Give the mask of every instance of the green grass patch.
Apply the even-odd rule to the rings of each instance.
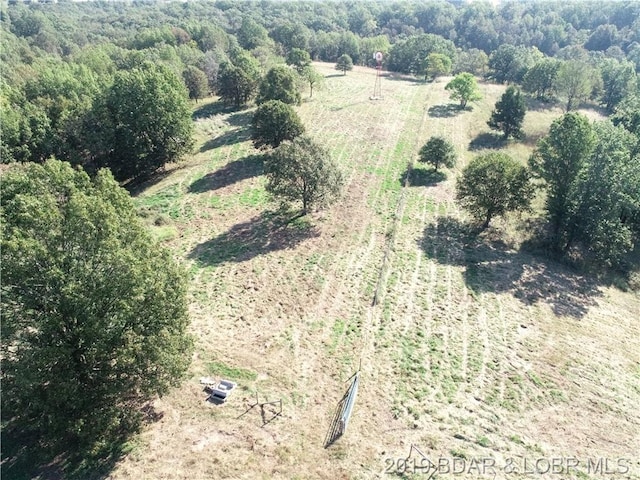
[[[331,343],[329,347],[329,353],[334,353],[341,338],[345,331],[346,321],[342,319],[336,319],[332,327]]]
[[[165,225],[167,226],[155,227],[151,227],[150,231],[154,239],[159,242],[162,242],[174,239],[178,236],[178,230],[175,226],[171,225]]]
[[[239,197],[239,203],[244,206],[262,206],[267,204],[269,200],[269,196],[267,192],[262,188],[247,188]]]
[[[490,447],[491,443],[489,439],[485,436],[482,436],[476,440],[476,443],[481,446],[486,448]]]
[[[161,190],[153,195],[138,197],[137,202],[140,207],[154,212],[168,215],[175,220],[181,216],[180,207],[178,200],[183,196],[183,192],[180,189],[179,185],[175,184]]]
[[[232,367],[220,361],[215,361],[207,363],[207,369],[208,373],[213,374],[233,380],[240,380],[255,381],[258,374],[250,370],[238,367]]]

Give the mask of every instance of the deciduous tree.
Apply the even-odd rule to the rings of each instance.
[[[450,91],[450,98],[453,100],[459,100],[461,108],[465,108],[469,101],[476,101],[482,98],[475,78],[472,74],[464,72],[459,74],[445,86],[445,89]]]
[[[292,140],[303,133],[305,129],[299,117],[290,105],[278,100],[271,100],[260,105],[257,109],[252,120],[252,137],[254,145],[257,148],[268,146],[277,147],[285,140]]]
[[[490,77],[499,83],[517,83],[521,82],[528,69],[542,58],[542,54],[535,48],[532,49],[521,46],[516,46],[505,43],[492,53],[489,58]]]
[[[426,58],[424,62],[424,70],[425,80],[430,79],[428,78],[434,79],[440,76],[450,74],[452,62],[450,58],[443,54],[432,52]]]
[[[288,54],[286,59],[286,63],[294,67],[298,73],[302,75],[305,69],[311,65],[311,58],[308,52],[304,50],[297,48],[293,48]]]
[[[324,78],[313,66],[309,65],[302,71],[301,77],[309,84],[310,90],[310,97],[314,96],[313,95],[314,87],[320,85],[321,87]]]
[[[110,125],[106,143],[110,148],[102,162],[111,168],[117,178],[122,180],[151,173],[167,163],[177,161],[186,153],[190,151],[193,145],[193,124],[191,120],[191,113],[184,84],[173,72],[166,67],[148,62],[137,68],[127,71],[121,71],[116,74],[113,84],[106,96],[106,111]]]
[[[247,103],[255,96],[260,80],[260,69],[256,60],[245,51],[237,50],[233,54],[230,60],[222,63],[219,68],[217,84],[218,92],[224,102],[239,107]]]
[[[337,200],[343,187],[344,181],[342,173],[331,159],[328,150],[316,143],[308,137],[302,135],[291,142],[284,142],[268,156],[265,165],[265,172],[267,179],[266,190],[272,194],[286,200],[302,202],[302,213],[307,214],[310,208],[328,206]]]
[[[586,166],[579,179],[579,183],[574,200],[576,206],[571,240],[582,245],[586,257],[594,260],[601,265],[619,267],[625,254],[632,251],[640,236],[640,157],[634,149],[638,140],[621,126],[615,127],[608,121],[595,123],[596,143]]]
[[[208,79],[205,73],[201,70],[194,66],[188,66],[183,72],[183,78],[189,94],[189,98],[195,99],[197,104],[197,100],[207,96],[209,92],[209,88]]]
[[[471,48],[471,49],[458,52],[456,58],[453,68],[453,73],[456,74],[467,72],[475,75],[484,76],[486,73],[488,62],[488,57],[485,52],[476,48]]]
[[[547,191],[546,208],[552,225],[554,237],[552,241],[559,250],[565,250],[569,242],[569,233],[579,175],[590,156],[595,143],[595,136],[591,125],[584,115],[574,112],[569,112],[553,122],[548,135],[537,142],[536,148],[528,161],[534,175],[545,181]]]
[[[419,155],[419,159],[421,162],[428,163],[434,166],[435,171],[437,171],[440,165],[451,168],[455,165],[456,159],[456,154],[454,146],[452,144],[442,137],[435,136],[430,138],[420,150]]]
[[[246,50],[252,50],[258,47],[266,44],[269,39],[267,30],[250,17],[245,17],[242,21],[241,25],[236,35],[239,45]]]
[[[336,70],[339,70],[343,72],[343,75],[346,75],[346,71],[349,71],[353,69],[353,64],[352,60],[350,56],[346,54],[344,54],[339,57],[335,67]]]
[[[582,61],[574,60],[563,62],[558,71],[554,84],[555,89],[560,97],[566,101],[565,111],[568,112],[576,108],[582,102],[588,99],[591,94],[594,83],[593,77],[597,74],[592,67]]]
[[[552,58],[545,58],[528,70],[523,79],[523,90],[533,94],[540,100],[548,100],[552,91],[556,76],[560,67],[560,62]]]
[[[166,393],[171,386],[176,385],[190,362],[191,340],[187,333],[188,322],[186,276],[169,252],[154,242],[141,223],[128,193],[117,184],[108,170],[102,170],[93,178],[63,162],[51,159],[42,165],[30,163],[14,167],[3,175],[1,198],[2,241],[1,256],[2,404],[3,414],[9,421],[2,431],[16,431],[34,436],[41,447],[57,452],[71,448],[70,453],[87,452],[98,455],[109,453],[116,442],[136,429],[140,421],[140,406],[154,396]]]
[[[270,69],[266,76],[262,80],[259,87],[259,93],[255,103],[261,104],[271,100],[278,100],[288,104],[292,104],[299,105],[301,101],[301,96],[296,83],[296,76],[293,70],[283,65],[279,65]]]
[[[492,218],[513,211],[527,209],[534,194],[534,190],[529,178],[528,170],[516,161],[504,153],[494,152],[474,158],[463,171],[456,185],[456,197],[462,206],[466,209],[479,221],[483,221],[482,228],[487,228]]]
[[[613,112],[616,105],[626,97],[632,94],[637,87],[637,77],[634,66],[631,62],[622,62],[612,59],[608,59],[601,67],[601,71],[603,83],[602,103],[609,112]]]

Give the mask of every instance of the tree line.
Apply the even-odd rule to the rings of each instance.
[[[52,155],[95,170],[108,166],[119,180],[149,173],[187,153],[192,145],[184,93],[194,101],[215,92],[231,105],[242,106],[257,97],[261,80],[272,68],[287,61],[298,75],[291,81],[307,85],[311,96],[322,80],[309,64],[312,59],[336,62],[345,73],[352,64],[373,65],[372,52],[382,51],[385,68],[431,79],[441,75],[468,73],[500,83],[515,84],[542,101],[561,101],[568,112],[586,101],[598,101],[611,113],[636,108],[640,62],[639,9],[635,2],[573,4],[529,2],[502,5],[401,2],[389,4],[374,2],[250,2],[232,3],[220,1],[211,3],[146,5],[77,3],[4,5],[1,12],[3,49],[1,56],[6,69],[0,84],[3,130],[0,146],[3,161],[42,161]],[[131,105],[136,107],[133,114],[122,115]],[[125,161],[121,152],[134,153]],[[136,101],[147,94],[148,101]]]

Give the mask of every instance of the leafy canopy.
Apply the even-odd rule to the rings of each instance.
[[[430,79],[428,78],[434,79],[439,76],[446,75],[451,71],[452,63],[451,58],[446,55],[440,53],[432,52],[425,59],[423,65],[423,72],[425,76],[425,80]]]
[[[2,243],[0,268],[2,276],[1,303],[3,415],[11,419],[6,429],[34,435],[43,448],[64,449],[72,445],[100,455],[100,448],[136,429],[139,424],[139,407],[152,396],[166,393],[171,385],[176,385],[189,364],[191,340],[187,333],[188,322],[186,276],[167,251],[152,240],[138,218],[129,194],[117,184],[108,170],[101,170],[92,180],[83,172],[57,160],[50,160],[42,165],[30,163],[13,167],[4,175],[1,196]]]
[[[524,97],[519,90],[512,86],[509,86],[499,101],[495,103],[495,108],[492,112],[491,117],[488,124],[491,129],[502,131],[505,139],[510,137],[521,138],[524,134],[522,130],[522,125],[526,111],[526,105]]]
[[[461,108],[465,108],[468,102],[480,100],[482,97],[479,90],[476,79],[472,74],[465,72],[459,74],[446,85],[445,89],[450,91],[450,98],[453,100],[459,100]]]
[[[566,230],[572,214],[572,203],[578,183],[580,173],[587,161],[595,144],[595,138],[592,126],[584,115],[575,112],[571,112],[555,120],[552,124],[548,135],[537,142],[536,148],[529,160],[529,164],[534,174],[545,181],[547,192],[546,208],[556,237],[554,242],[558,248],[563,249],[568,239]]]
[[[110,167],[116,177],[121,180],[151,173],[168,163],[177,161],[185,154],[191,151],[193,144],[193,125],[185,87],[183,83],[169,68],[148,62],[137,68],[118,72],[106,97],[106,109],[107,119],[111,127],[105,130],[106,137],[104,141],[107,149],[103,158],[103,165]]]
[[[189,94],[189,98],[197,100],[207,96],[209,92],[209,81],[206,73],[194,66],[188,66],[183,72],[183,78]]]
[[[290,142],[283,143],[269,155],[265,164],[265,172],[267,179],[266,190],[272,194],[283,199],[293,201],[302,201],[303,207],[302,211],[305,215],[310,208],[327,206],[337,201],[344,184],[343,175],[336,165],[331,159],[328,150],[315,142],[307,136],[301,136]]]
[[[551,58],[546,58],[536,63],[532,68],[530,68],[524,76],[523,81],[523,87],[524,91],[534,94],[538,100],[548,100],[552,94],[554,84],[560,65],[558,60]]]
[[[260,105],[257,109],[252,120],[252,137],[254,145],[257,148],[268,146],[277,147],[285,140],[292,140],[303,133],[305,129],[299,117],[290,105],[278,100],[271,100]]]
[[[488,227],[492,218],[513,211],[527,209],[534,194],[534,190],[529,178],[528,170],[512,158],[504,153],[494,152],[474,158],[465,168],[456,185],[456,197],[462,206],[466,209],[478,220],[483,222],[483,228]]]
[[[260,69],[256,59],[247,52],[241,49],[237,49],[232,52],[231,59],[220,64],[217,81],[218,93],[224,102],[239,107],[247,103],[255,96],[260,80]]]
[[[304,69],[311,66],[311,58],[308,52],[304,50],[297,48],[293,48],[287,56],[286,61],[287,64],[293,66],[299,74],[303,74]]]
[[[256,102],[260,104],[264,103],[270,100],[278,100],[288,104],[300,105],[301,101],[301,96],[297,86],[296,76],[293,70],[283,65],[279,65],[270,69],[267,74],[260,83],[259,92]]]
[[[625,255],[633,250],[640,237],[640,155],[635,150],[637,139],[620,125],[616,127],[609,121],[595,123],[596,144],[584,169],[579,178],[579,184],[575,194],[575,214],[572,234],[573,240],[581,244],[587,258],[591,258],[601,265],[619,267],[624,266],[623,261]]]
[[[419,161],[432,164],[437,172],[439,166],[442,165],[448,168],[452,168],[455,164],[456,160],[456,154],[454,146],[452,144],[442,137],[435,136],[430,138],[420,150],[419,155]]]
[[[597,75],[595,71],[587,64],[578,60],[570,60],[562,63],[558,70],[557,74],[554,81],[554,87],[560,98],[566,102],[565,111],[568,112],[577,108],[580,103],[588,99],[592,92],[595,79]]]
[[[338,70],[342,71],[344,75],[346,75],[346,71],[349,71],[353,69],[353,62],[351,57],[347,54],[344,54],[339,57],[335,67],[336,70]]]

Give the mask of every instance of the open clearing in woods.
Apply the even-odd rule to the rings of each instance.
[[[504,87],[481,83],[484,99],[465,112],[451,107],[443,78],[432,84],[388,77],[382,81],[383,101],[370,101],[376,71],[360,67],[343,76],[324,63],[316,66],[326,77],[324,87],[298,109],[309,133],[328,147],[348,177],[345,197],[331,209],[286,224],[263,189],[262,165],[248,138],[252,111],[218,112],[216,104],[198,104],[195,116],[201,146],[196,156],[138,195],[137,203],[155,225],[153,229],[189,267],[191,280],[191,319],[197,348],[187,381],[155,404],[157,417],[131,445],[131,453],[112,471],[111,478],[185,479],[240,478],[381,478],[399,470],[389,459],[406,458],[413,443],[432,459],[466,459],[494,457],[497,478],[532,478],[500,470],[510,459],[577,458],[582,465],[561,478],[602,478],[587,472],[587,459],[631,460],[629,473],[615,478],[640,478],[640,350],[639,297],[595,282],[562,266],[520,250],[519,243],[528,236],[514,219],[499,220],[478,239],[465,234],[465,216],[454,203],[454,182],[462,167],[491,140],[486,122]],[[419,164],[403,187],[408,163],[416,159],[419,148],[433,134],[451,139],[461,157],[456,168],[438,176]],[[360,389],[347,433],[328,449],[322,446],[336,407],[361,363]],[[536,141],[561,112],[556,109],[534,109],[525,118],[526,141],[505,146],[506,151],[524,162]],[[240,384],[225,406],[209,405],[198,381],[201,376],[224,376]],[[284,413],[265,425],[257,408],[238,418],[254,402],[256,390],[261,401],[282,399]],[[455,478],[482,478],[475,472]]]

